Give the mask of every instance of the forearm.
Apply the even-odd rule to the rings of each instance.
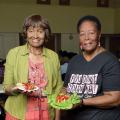
[[[8,95],[17,95],[18,93],[17,88],[15,86],[11,86],[5,89],[5,93]]]
[[[120,96],[115,97],[111,95],[101,95],[103,96],[92,97],[94,98],[83,99],[83,105],[88,106],[92,106],[102,108],[107,108],[117,106],[120,104]]]
[[[55,120],[60,120],[60,110],[57,110],[56,108],[55,116]]]

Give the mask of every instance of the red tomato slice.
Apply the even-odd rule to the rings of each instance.
[[[31,90],[35,88],[35,85],[31,83],[23,83],[24,86],[26,90]]]
[[[57,102],[59,103],[64,101],[68,99],[69,99],[70,96],[66,95],[61,94],[63,95],[58,95],[56,99]]]

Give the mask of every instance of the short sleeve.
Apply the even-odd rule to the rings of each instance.
[[[104,65],[102,74],[103,78],[103,84],[102,82],[103,91],[119,91],[120,89],[120,64],[118,60],[116,59],[118,58],[112,57],[110,58],[109,59],[105,65]]]

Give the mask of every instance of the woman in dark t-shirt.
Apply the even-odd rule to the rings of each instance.
[[[72,93],[76,92],[80,97],[83,100],[79,103],[80,104],[74,105],[72,110],[68,111],[68,115],[71,120],[120,120],[120,106],[119,108],[120,100],[120,66],[118,61],[116,57],[102,47],[100,45],[101,28],[101,24],[99,20],[94,16],[92,16],[88,15],[90,16],[85,16],[79,20],[78,24],[77,25],[77,30],[79,34],[80,43],[80,47],[82,51],[82,55],[78,55],[73,58],[69,63],[65,79],[64,86],[66,89],[68,93]]]

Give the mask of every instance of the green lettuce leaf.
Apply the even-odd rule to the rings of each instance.
[[[69,99],[66,100],[58,103],[56,100],[57,95],[53,94],[55,95],[48,95],[48,102],[53,108],[60,109],[71,109],[74,104],[80,103],[80,97],[76,94],[78,93],[72,93],[74,94],[70,95]]]

